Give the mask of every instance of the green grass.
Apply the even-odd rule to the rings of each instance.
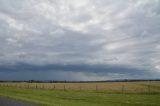
[[[110,94],[103,92],[85,91],[70,91],[54,90],[50,90],[32,89],[27,89],[6,87],[0,87],[0,94],[1,96],[5,96],[16,99],[30,102],[42,105],[43,106],[160,106],[160,102],[159,97],[160,99],[160,94]]]

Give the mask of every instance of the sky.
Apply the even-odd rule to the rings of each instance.
[[[135,79],[160,78],[160,0],[0,0],[0,80],[55,80],[84,81],[103,80],[126,79]]]

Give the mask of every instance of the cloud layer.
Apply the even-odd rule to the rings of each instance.
[[[74,80],[101,80],[110,79],[133,78],[157,78],[160,74],[160,20],[160,0],[118,0],[120,1],[111,0],[61,0],[0,0],[0,75],[0,79],[41,79]]]

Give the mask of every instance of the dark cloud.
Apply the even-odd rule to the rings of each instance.
[[[26,75],[22,74],[23,72],[26,73],[46,73],[43,75],[44,74],[39,75],[42,77],[40,78],[39,78],[36,76],[32,76],[32,75],[25,78],[22,77],[23,80],[28,79],[46,79],[48,74],[48,80],[51,79],[52,79],[50,75],[51,73],[54,74],[53,80],[54,78],[58,79],[54,76],[58,73],[66,73],[61,75],[62,78],[58,78],[59,81],[60,80],[65,80],[67,73],[75,73],[71,76],[73,77],[74,74],[83,73],[84,73],[87,75],[94,74],[96,81],[96,77],[101,77],[101,75],[103,80],[108,79],[109,76],[111,80],[112,78],[113,80],[112,76],[113,78],[116,74],[115,80],[116,79],[126,78],[124,77],[125,75],[127,79],[128,77],[126,76],[130,76],[130,78],[134,78],[135,76],[138,78],[145,78],[145,76],[150,76],[151,74],[149,70],[145,70],[139,69],[134,68],[125,66],[115,66],[100,64],[102,65],[97,65],[77,64],[68,65],[62,64],[54,64],[40,65],[36,65],[21,63],[17,64],[3,65],[0,66],[0,73],[4,73],[2,75],[5,73],[7,75],[14,75],[14,77],[16,72],[18,74],[18,78],[20,76],[19,74],[21,73],[23,77],[24,76]],[[81,78],[77,78],[80,80],[91,80],[89,79],[83,79],[83,77]],[[8,76],[2,76],[1,75],[2,79],[4,79]],[[68,80],[73,80],[71,79],[77,80],[73,78],[68,78]],[[13,79],[15,80],[16,78],[12,77],[8,79]],[[111,78],[110,76],[111,74]]]
[[[129,74],[145,74],[145,72],[147,73],[150,71],[146,70],[138,69],[130,67],[124,66],[116,66],[101,64],[98,65],[98,64],[93,65],[89,64],[91,65],[83,64],[55,64],[39,65],[35,65],[22,63],[17,63],[19,64],[4,65],[2,65],[1,64],[0,69],[3,73],[3,69],[5,72],[9,72],[26,71],[56,71],[60,70],[67,71],[80,72],[78,71],[83,72],[87,72],[102,73],[102,72],[105,73],[112,73]]]

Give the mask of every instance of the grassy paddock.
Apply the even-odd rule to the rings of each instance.
[[[95,83],[0,83],[0,86],[3,87],[21,88],[37,89],[58,90],[62,90],[69,91],[67,90],[76,91],[95,91],[113,93],[160,93],[160,81],[142,81],[140,82],[113,82]]]
[[[0,87],[0,95],[16,99],[30,102],[38,104],[42,106],[160,106],[160,100],[159,102],[160,94],[118,94],[102,92],[90,91],[74,91],[70,90],[68,91],[56,90],[52,90],[34,89],[19,88],[7,87]]]

